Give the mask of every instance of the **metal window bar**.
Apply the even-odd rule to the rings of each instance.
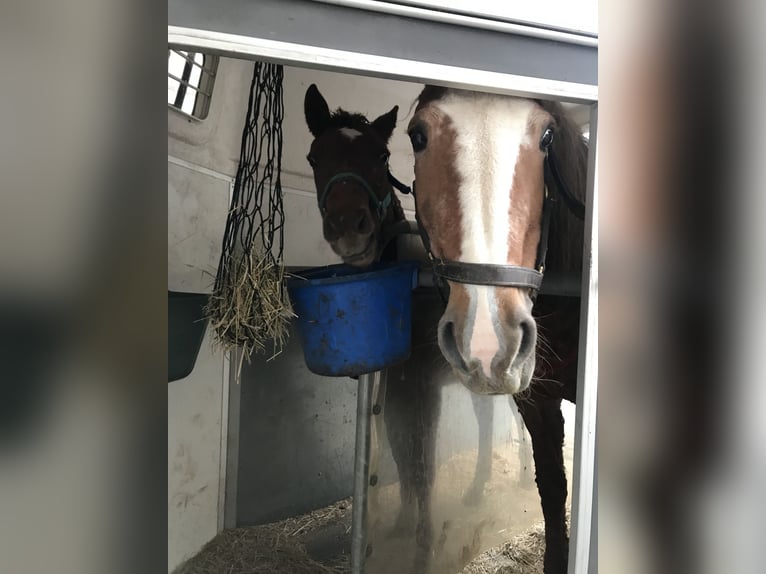
[[[211,98],[211,93],[207,92],[185,80],[176,76],[169,72],[168,73],[168,77],[179,82],[184,88],[188,88],[193,90],[203,95],[208,98]],[[180,107],[180,104],[173,104],[177,107]]]
[[[191,75],[192,65],[188,62],[185,63],[181,78],[173,77],[180,83],[173,105],[178,108],[182,108],[185,98],[186,98],[187,88],[197,89],[189,83],[189,80]],[[168,75],[171,76],[170,72]]]
[[[203,60],[201,64],[188,55],[188,53],[180,50],[172,49],[169,52],[169,57],[171,52],[176,54],[194,66],[200,67],[203,72],[212,77],[215,77],[216,71],[214,66],[205,67],[205,63],[209,60],[215,61],[208,58],[203,54]]]

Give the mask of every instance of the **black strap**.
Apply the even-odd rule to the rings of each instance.
[[[374,206],[374,210],[381,222],[384,219],[387,211],[392,202],[393,196],[393,192],[389,191],[382,200],[380,199],[365,178],[353,172],[339,172],[331,177],[327,183],[318,199],[318,205],[321,213],[325,213],[327,199],[335,184],[347,181],[354,181],[360,184],[368,193],[370,204]]]
[[[407,186],[396,178],[389,169],[388,174],[388,180],[391,184],[394,187],[403,194],[411,194],[412,190]]]
[[[542,283],[543,273],[537,270],[522,266],[478,263],[470,263],[458,261],[436,259],[433,263],[435,274],[445,279],[461,283],[479,285],[506,287],[528,288],[538,290]]]
[[[553,195],[557,194],[562,198],[569,209],[578,219],[584,220],[585,212],[585,208],[584,203],[574,196],[571,193],[560,177],[554,156],[552,145],[548,150],[544,164],[544,175],[546,184],[549,188],[549,195]]]
[[[467,284],[528,288],[538,291],[541,285],[543,277],[542,267],[547,249],[547,237],[549,226],[552,199],[548,195],[544,205],[541,238],[538,248],[538,261],[535,269],[520,266],[463,262],[436,258],[432,252],[429,237],[421,221],[417,209],[415,215],[420,235],[428,256],[432,263],[434,271],[434,278],[441,284],[439,290],[444,299],[443,292],[447,290],[446,280]],[[416,185],[414,181],[411,192],[415,196]]]
[[[539,239],[535,264],[535,269],[541,273],[544,273],[548,246],[548,242],[553,209],[556,202],[556,196],[550,191],[546,184],[545,191],[545,196],[542,213],[541,222],[540,238]]]

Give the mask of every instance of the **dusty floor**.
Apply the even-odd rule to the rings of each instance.
[[[493,456],[492,474],[480,500],[466,501],[464,495],[474,476],[475,456],[468,453],[456,455],[439,468],[433,494],[434,549],[430,572],[441,574],[456,572],[463,574],[538,574],[542,573],[543,533],[539,500],[530,469],[519,466],[523,461],[513,452],[496,450]],[[309,514],[268,525],[227,530],[218,535],[196,555],[176,570],[174,574],[350,574],[351,499],[347,499]],[[373,549],[366,571],[371,574],[410,573],[414,562],[414,531],[391,533],[399,508],[399,484],[392,484],[372,492],[369,509],[370,531],[368,540]]]
[[[310,547],[323,544],[322,537],[328,535],[348,539],[342,534],[350,530],[350,506],[346,500],[328,509],[323,509],[323,517],[313,519],[313,524],[305,522],[306,530],[300,530],[302,523],[296,529],[295,519],[291,519],[292,524],[278,523],[266,526],[233,529],[222,532],[195,556],[174,572],[176,574],[350,574],[350,562],[347,550],[322,558],[321,552]],[[542,556],[544,545],[542,523],[538,523],[526,532],[499,546],[491,549],[470,562],[459,574],[542,574]]]
[[[476,452],[456,454],[438,469],[432,497],[433,553],[430,558],[429,574],[458,573],[488,549],[501,546],[510,539],[531,531],[542,519],[538,495],[531,466],[524,467],[524,460],[519,457],[517,449],[495,449],[492,458],[491,476],[485,485],[483,497],[471,499],[467,496],[475,474]],[[417,566],[414,523],[403,532],[395,527],[401,506],[398,483],[382,488],[371,494],[369,507],[370,533],[368,540],[373,548],[367,563],[370,574],[384,574],[391,572],[406,574],[423,574]],[[491,570],[466,570],[467,574],[483,574]]]

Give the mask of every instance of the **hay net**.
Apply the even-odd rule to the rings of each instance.
[[[275,355],[280,352],[287,338],[289,320],[293,315],[284,284],[283,248],[284,244],[284,210],[280,176],[282,151],[282,123],[284,115],[283,92],[283,67],[256,61],[251,84],[245,125],[242,134],[240,158],[224,234],[221,254],[212,295],[207,308],[207,313],[219,344],[227,351],[241,346],[243,358],[249,359],[253,351],[264,352],[268,349]]]

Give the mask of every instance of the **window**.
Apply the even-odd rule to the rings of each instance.
[[[198,119],[203,119],[207,117],[218,60],[217,56],[174,49],[168,49],[168,105]]]

